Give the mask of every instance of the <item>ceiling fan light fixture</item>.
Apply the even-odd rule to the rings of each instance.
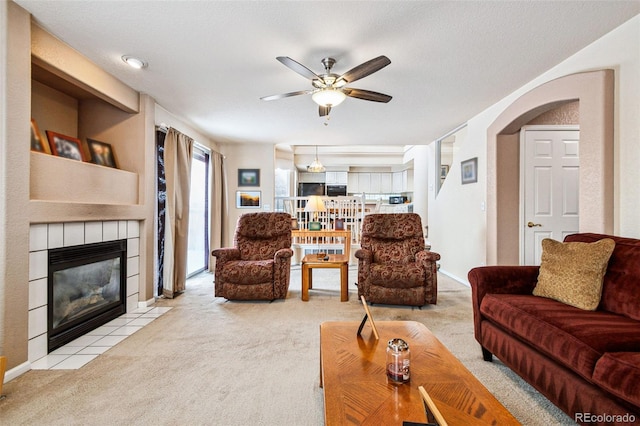
[[[325,172],[325,168],[319,161],[317,152],[318,150],[316,145],[316,153],[315,158],[309,166],[307,167],[307,171],[313,173],[318,173]]]
[[[311,95],[314,102],[321,106],[329,106],[334,107],[345,101],[346,95],[343,91],[329,88],[317,91]]]

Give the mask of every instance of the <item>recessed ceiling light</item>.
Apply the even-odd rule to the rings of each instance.
[[[141,69],[147,67],[147,62],[139,58],[133,56],[127,55],[121,56],[123,61],[132,67],[137,69]]]

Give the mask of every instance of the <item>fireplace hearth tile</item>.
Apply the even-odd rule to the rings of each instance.
[[[136,319],[127,324],[129,326],[144,326],[152,322],[155,318],[151,318],[145,317],[146,318],[141,317],[141,318]]]
[[[111,333],[119,328],[118,326],[108,326],[104,325],[102,326],[97,328],[87,333],[86,335],[103,336],[105,336],[111,334]]]
[[[51,369],[61,362],[68,358],[71,355],[56,355],[50,354],[36,361],[31,364],[31,368],[36,370],[41,369]]]
[[[96,358],[99,354],[93,354],[89,355],[72,355],[62,361],[54,366],[50,368],[51,370],[70,369],[78,369],[85,365],[89,362]]]
[[[55,350],[48,355],[65,355],[67,356],[75,354],[79,352],[83,347],[81,346],[71,346],[65,345]]]
[[[78,351],[77,355],[98,355],[102,354],[108,350],[111,349],[111,346],[90,346]]]
[[[151,307],[136,308],[135,312],[130,312],[122,315],[109,323],[122,324],[117,326],[104,325],[75,340],[36,360],[31,363],[31,369],[53,370],[66,369],[78,369],[124,340],[160,316],[173,308],[167,307]],[[42,347],[46,349],[46,335]]]
[[[85,347],[90,345],[95,342],[101,338],[101,336],[89,335],[84,335],[66,344],[65,346]]]
[[[139,326],[127,325],[117,329],[110,334],[110,336],[129,336],[133,334],[143,328],[143,326]]]
[[[120,327],[128,324],[136,318],[126,318],[123,316],[119,316],[119,317],[115,319],[108,322],[108,323],[104,324],[104,326],[109,327]]]
[[[123,335],[109,335],[107,336],[101,337],[100,339],[89,345],[87,346],[114,346],[119,343],[123,340],[127,338],[129,336]]]

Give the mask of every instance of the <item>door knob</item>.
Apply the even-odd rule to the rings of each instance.
[[[536,227],[540,227],[543,225],[541,224],[537,224],[530,221],[527,224],[527,225],[529,228]]]

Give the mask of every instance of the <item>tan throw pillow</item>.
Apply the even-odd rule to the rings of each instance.
[[[584,310],[596,310],[600,302],[602,291],[603,280],[609,260],[616,243],[611,239],[603,239],[593,243],[577,242],[562,243],[551,239],[543,239],[542,244],[542,256],[537,285],[533,291],[534,295],[553,299]]]

